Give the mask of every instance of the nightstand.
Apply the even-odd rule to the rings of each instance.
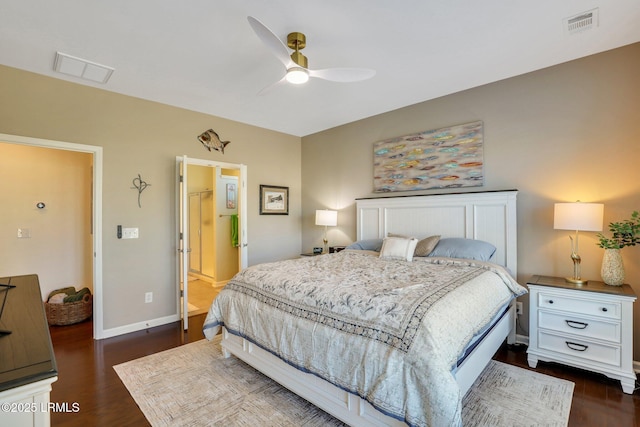
[[[624,392],[630,394],[634,392],[636,375],[633,369],[633,304],[637,298],[630,285],[610,286],[598,281],[590,281],[586,284],[580,285],[566,282],[564,278],[535,275],[527,283],[529,290],[529,334],[528,363],[530,367],[535,368],[539,360],[556,362],[600,373],[620,381]]]

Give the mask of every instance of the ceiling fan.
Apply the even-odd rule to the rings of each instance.
[[[282,79],[262,90],[261,94],[274,86],[284,82],[288,82],[294,84],[301,84],[307,82],[310,77],[318,78],[335,82],[354,82],[369,79],[375,75],[375,70],[359,68],[332,68],[312,70],[308,68],[308,62],[306,57],[300,52],[306,45],[306,37],[303,33],[297,32],[290,33],[287,37],[287,46],[268,28],[254,17],[248,16],[247,18],[253,30],[260,39],[275,55],[285,66],[286,72]],[[295,51],[290,54],[286,46]]]

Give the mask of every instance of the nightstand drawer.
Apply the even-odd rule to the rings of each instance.
[[[618,367],[621,363],[620,346],[601,344],[579,339],[570,338],[539,331],[538,340],[539,348],[599,363],[602,363]]]
[[[538,312],[538,327],[541,328],[567,333],[586,338],[595,338],[601,340],[609,341],[617,344],[621,343],[621,326],[620,322],[611,322],[600,320],[587,319],[575,316],[571,316],[542,310]]]
[[[566,296],[552,293],[542,292],[538,294],[538,307],[553,310],[559,310],[585,315],[597,316],[610,319],[621,320],[621,304],[613,302],[604,302],[595,300],[580,298],[573,296]]]

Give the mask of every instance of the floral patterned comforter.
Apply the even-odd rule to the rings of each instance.
[[[213,302],[203,328],[206,337],[211,340],[222,326],[266,349],[297,368],[314,374],[365,399],[382,412],[416,426],[460,426],[461,395],[452,370],[467,344],[511,298],[526,292],[502,267],[484,262],[444,258],[414,258],[413,262],[384,259],[366,251],[343,251],[339,253],[256,265],[242,271],[233,278]]]

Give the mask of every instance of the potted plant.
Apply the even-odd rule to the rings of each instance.
[[[605,249],[605,253],[603,259],[601,274],[604,282],[609,285],[616,286],[622,285],[624,278],[624,268],[620,253],[620,249],[627,246],[634,246],[640,243],[640,214],[637,210],[631,214],[631,218],[620,222],[613,222],[609,224],[609,230],[612,234],[612,237],[607,237],[601,233],[597,234],[599,246]]]

